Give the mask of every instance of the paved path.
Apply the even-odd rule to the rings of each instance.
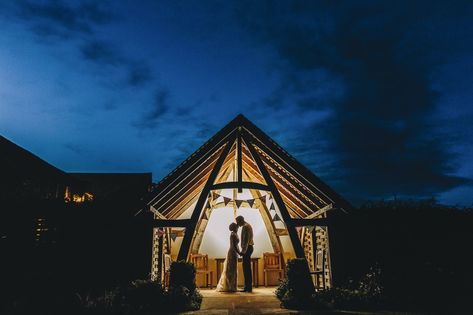
[[[316,314],[320,315],[329,314],[355,314],[357,313],[343,312],[327,312],[323,311],[311,312],[303,312],[284,309],[280,308],[280,302],[275,296],[274,292],[276,287],[262,287],[258,288],[255,288],[252,293],[221,293],[214,290],[203,289],[200,291],[203,296],[203,302],[199,311],[183,313],[188,315],[195,314],[213,314],[218,315],[223,314],[227,315],[248,314]]]

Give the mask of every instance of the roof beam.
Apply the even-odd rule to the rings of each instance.
[[[179,252],[177,260],[187,260],[188,255],[191,245],[197,223],[203,209],[204,204],[207,199],[208,194],[210,193],[210,189],[218,175],[236,137],[235,133],[233,131],[230,138],[227,141],[224,148],[217,161],[202,191],[197,202],[191,217],[189,225],[182,242]]]
[[[267,170],[264,165],[258,154],[254,148],[252,142],[248,142],[248,141],[243,133],[243,140],[248,144],[247,146],[252,156],[265,180],[268,185],[277,205],[282,216],[290,237],[295,253],[296,257],[301,258],[305,258],[304,252],[300,242],[296,231],[294,226],[291,221],[291,218],[280,194]]]
[[[189,219],[175,220],[172,219],[168,220],[158,219],[153,221],[154,223],[154,227],[186,227],[189,225],[190,221]]]
[[[294,226],[327,226],[328,224],[328,219],[324,218],[320,218],[316,219],[292,219],[291,222]]]
[[[243,182],[226,182],[214,184],[211,188],[213,190],[229,189],[234,188],[242,189],[244,188],[248,189],[269,190],[268,186],[259,183],[253,182],[245,182],[241,181]]]

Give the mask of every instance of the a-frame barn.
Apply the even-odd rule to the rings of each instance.
[[[207,268],[213,269],[218,260],[216,256],[224,257],[229,233],[226,228],[238,214],[244,213],[245,218],[253,218],[250,222],[256,230],[264,231],[264,233],[255,233],[255,257],[265,252],[279,253],[283,263],[293,257],[306,258],[317,288],[331,287],[332,275],[328,221],[332,212],[350,210],[350,204],[313,174],[257,127],[242,115],[239,115],[223,128],[156,185],[147,204],[154,217],[152,273],[153,280],[164,276],[163,253],[167,253],[167,259],[180,260],[188,260],[194,254],[207,254],[210,262]],[[207,237],[208,249],[215,249],[217,253],[201,252]],[[259,257],[260,271],[264,266],[263,257]],[[258,250],[259,243],[266,243],[265,247]],[[217,282],[215,269],[213,283]],[[223,250],[217,251],[219,245]],[[214,258],[216,263],[211,263]]]

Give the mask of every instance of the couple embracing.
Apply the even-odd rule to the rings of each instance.
[[[237,265],[238,255],[242,256],[242,260],[245,283],[244,288],[241,292],[252,292],[252,282],[251,259],[251,255],[253,251],[254,242],[253,241],[253,231],[251,225],[245,222],[243,215],[236,217],[236,223],[230,223],[229,230],[231,231],[230,238],[230,246],[224,264],[222,273],[217,286],[216,290],[222,292],[237,292]],[[237,232],[239,227],[242,227],[241,236],[241,251],[239,248],[239,239]]]

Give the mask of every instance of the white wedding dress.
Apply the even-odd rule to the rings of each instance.
[[[239,241],[238,235],[233,231],[230,236],[230,247],[228,251],[226,259],[225,259],[222,273],[216,288],[216,291],[223,292],[237,292],[237,263],[238,255],[236,247]]]

